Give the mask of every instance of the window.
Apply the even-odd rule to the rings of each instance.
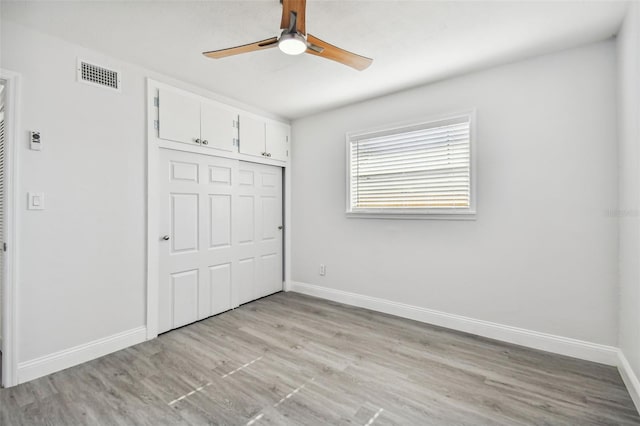
[[[431,121],[374,131],[347,134],[347,179],[347,215],[360,217],[437,218],[473,218],[475,211],[473,172],[473,112],[446,117]]]

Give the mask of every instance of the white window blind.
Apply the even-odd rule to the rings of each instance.
[[[471,113],[441,120],[393,129],[348,136],[349,164],[349,213],[404,213],[409,214],[472,213],[471,151]]]

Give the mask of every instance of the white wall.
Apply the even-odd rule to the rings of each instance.
[[[617,213],[619,220],[620,246],[620,327],[619,344],[621,349],[635,373],[636,377],[640,377],[640,4],[632,3],[617,41],[618,52],[619,138],[619,209]]]
[[[616,144],[616,65],[614,41],[609,41],[480,72],[297,120],[293,123],[292,178],[292,232],[293,280],[468,317],[606,345],[617,345],[617,221],[609,212],[617,207]],[[478,212],[476,221],[346,219],[345,214],[345,132],[477,107],[478,185]],[[319,277],[319,264],[327,264],[327,276]]]
[[[122,94],[75,83],[75,57],[87,52],[2,22],[2,67],[22,74],[21,124],[24,144],[19,147],[19,185],[17,196],[20,219],[18,264],[18,361],[25,361],[143,325],[145,318],[144,230],[145,208],[145,128],[144,77],[125,66]],[[45,192],[45,211],[26,211],[27,191]],[[27,150],[27,130],[41,131],[43,152]]]
[[[0,67],[21,73],[22,77],[21,135],[23,143],[18,147],[19,165],[18,211],[20,216],[18,266],[18,362],[21,363],[143,326],[146,320],[146,255],[146,76],[264,115],[269,114],[137,67],[3,20]],[[122,92],[118,93],[77,83],[75,70],[77,57],[122,70]],[[26,211],[27,191],[45,192],[45,211]],[[28,151],[27,134],[29,130],[41,131],[43,152]]]

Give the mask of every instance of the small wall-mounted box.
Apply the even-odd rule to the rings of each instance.
[[[28,195],[28,207],[27,205],[28,210],[44,210],[44,193],[40,192],[29,192]]]
[[[32,150],[41,151],[42,149],[42,143],[41,139],[40,132],[35,131],[31,131],[30,134],[30,149]]]

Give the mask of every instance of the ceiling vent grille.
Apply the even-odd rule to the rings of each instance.
[[[79,59],[77,69],[77,75],[78,81],[88,84],[113,90],[120,91],[121,89],[121,85],[120,72],[110,69]]]

